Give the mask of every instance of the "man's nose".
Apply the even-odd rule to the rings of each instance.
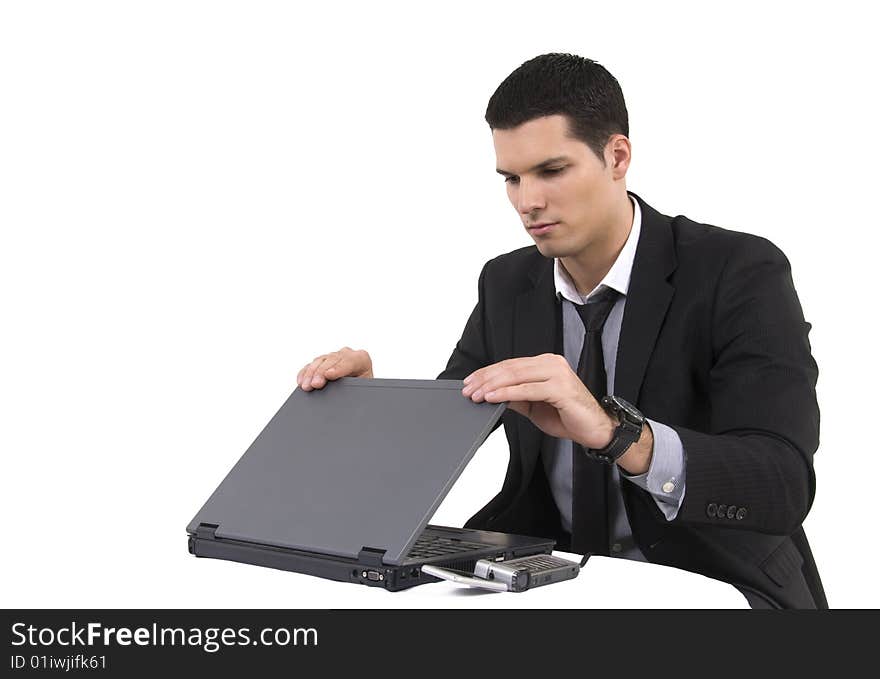
[[[518,211],[524,215],[545,208],[545,201],[538,186],[533,182],[521,179],[519,185],[516,199]]]

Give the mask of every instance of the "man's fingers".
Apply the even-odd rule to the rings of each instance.
[[[310,386],[320,388],[326,385],[327,378],[326,373],[328,366],[338,361],[338,357],[334,354],[330,354],[323,359],[317,366],[313,372]]]
[[[298,383],[305,391],[325,386],[327,381],[332,381],[355,373],[356,361],[356,352],[346,347],[339,351],[317,357],[314,361],[300,371],[298,378]]]
[[[478,382],[484,382],[494,376],[505,373],[513,373],[542,371],[551,372],[567,364],[563,356],[556,354],[544,354],[536,356],[512,358],[481,368],[464,379],[465,383],[469,385]]]
[[[310,390],[314,386],[318,386],[313,383],[317,371],[320,366],[326,359],[328,355],[321,355],[315,359],[305,368],[300,385],[302,389],[306,391]]]
[[[505,386],[535,382],[544,382],[560,375],[564,369],[571,370],[562,356],[552,355],[511,359],[494,364],[473,373],[467,380],[462,393],[467,396],[472,396],[478,393],[482,395]]]
[[[477,397],[471,399],[478,402],[484,400],[491,403],[512,402],[550,402],[554,395],[546,382],[532,382],[500,387],[486,392]]]
[[[356,351],[347,346],[337,351],[319,356],[301,370],[297,376],[297,383],[305,391],[323,387],[327,382],[351,375],[358,376],[370,374],[370,364],[369,355],[364,351]]]
[[[346,359],[342,354],[329,355],[326,361],[321,367],[323,375],[332,380],[348,374],[347,369],[350,369],[350,361]]]

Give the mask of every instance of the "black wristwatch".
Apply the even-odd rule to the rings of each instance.
[[[607,412],[618,420],[619,424],[610,443],[604,449],[586,449],[587,454],[596,459],[609,464],[614,462],[626,452],[632,444],[640,438],[646,418],[631,404],[618,396],[608,395],[602,399],[600,403]]]

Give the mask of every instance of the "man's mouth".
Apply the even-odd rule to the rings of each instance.
[[[527,227],[528,232],[532,235],[542,235],[550,232],[558,223],[556,222],[546,222],[533,225]]]

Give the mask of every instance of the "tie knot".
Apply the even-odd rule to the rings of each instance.
[[[586,332],[594,332],[601,331],[607,318],[619,295],[616,291],[610,288],[607,288],[591,298],[584,304],[573,304],[583,322]]]

